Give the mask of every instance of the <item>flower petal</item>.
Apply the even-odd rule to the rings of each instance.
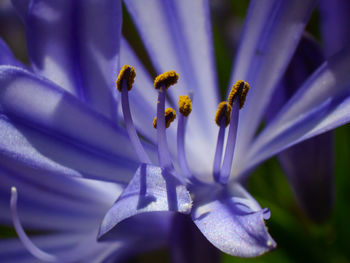
[[[130,225],[132,229],[128,229],[128,233],[138,230],[138,221],[150,223],[149,229],[150,233],[157,232],[158,230],[152,219],[155,214],[159,216],[159,212],[163,212],[174,211],[182,213],[189,213],[191,209],[191,198],[185,186],[180,183],[172,174],[161,168],[156,166],[146,164],[142,164],[137,170],[133,178],[122,194],[105,216],[100,227],[98,238],[103,240],[122,235],[123,225]]]
[[[322,65],[318,69],[304,84],[298,91],[281,110],[278,115],[262,132],[253,144],[247,157],[250,161],[244,165],[246,169],[252,168],[258,163],[287,148],[297,143],[330,130],[343,124],[347,123],[350,119],[349,111],[350,105],[350,70],[350,49],[349,47],[334,56],[327,62]]]
[[[128,182],[132,175],[132,170],[136,169],[137,163],[134,152],[131,148],[126,134],[119,128],[101,115],[93,111],[71,95],[50,82],[40,79],[28,72],[17,68],[6,66],[0,66],[0,99],[1,111],[6,117],[2,115],[1,122],[6,130],[1,133],[3,151],[6,155],[33,166],[43,167],[64,167],[69,168],[69,174],[94,178]]]
[[[224,192],[220,192],[213,195],[197,204],[195,199],[191,215],[194,222],[201,231],[212,244],[224,252],[235,256],[246,257],[252,257],[260,255],[276,247],[275,242],[268,233],[263,219],[268,217],[269,211],[265,209],[259,211],[255,200],[252,201],[250,196],[246,196],[244,189],[238,185],[234,185],[231,196]]]
[[[234,169],[237,169],[242,160],[239,160],[244,156],[249,144],[254,136],[275,88],[281,79],[296,48],[303,31],[306,23],[317,1],[313,0],[302,1],[284,0],[270,0],[264,1],[256,0],[251,2],[247,16],[231,79],[231,84],[240,79],[246,80],[250,85],[251,89],[246,99],[245,107],[241,110],[237,138],[237,143],[235,152]]]
[[[89,0],[84,2],[70,1],[46,1],[40,0],[30,1],[22,1],[14,0],[14,5],[18,8],[26,27],[28,51],[34,70],[40,74],[53,81],[82,100],[87,102],[97,111],[107,116],[116,117],[116,107],[113,95],[115,85],[114,81],[118,74],[118,67],[121,26],[121,1],[108,0],[98,1]]]
[[[175,1],[171,0],[153,0],[147,2],[147,8],[145,8],[143,0],[130,0],[125,3],[140,33],[142,39],[153,63],[158,73],[173,70],[177,71],[180,76],[177,88],[169,89],[169,93],[172,97],[173,101],[177,101],[179,95],[183,95],[193,91],[195,100],[194,108],[191,114],[193,118],[190,125],[196,125],[207,137],[215,142],[215,125],[212,125],[212,118],[215,114],[218,100],[218,94],[213,53],[212,38],[210,22],[209,5],[207,0],[192,1],[182,0]]]
[[[4,41],[0,37],[0,65],[11,65],[19,67],[23,67],[23,66],[14,56],[9,48]]]
[[[325,49],[326,55],[330,56],[341,50],[341,49],[350,44],[350,26],[349,28],[350,20],[349,14],[350,10],[350,2],[347,0],[332,0],[334,1],[320,0],[320,10],[321,18],[320,23],[321,27],[321,31]]]

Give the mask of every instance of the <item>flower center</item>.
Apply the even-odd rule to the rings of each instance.
[[[190,96],[186,95],[179,97],[179,114],[177,130],[177,157],[179,166],[181,170],[181,177],[177,172],[174,167],[168,147],[166,135],[166,130],[177,117],[175,110],[171,108],[165,109],[165,102],[167,89],[171,86],[177,83],[179,76],[175,71],[168,71],[156,77],[154,82],[154,86],[158,91],[157,114],[153,121],[153,125],[157,130],[158,161],[160,166],[173,172],[179,179],[186,180],[190,182],[198,181],[191,172],[186,158],[185,147],[185,137],[187,120],[192,110],[192,102]],[[227,100],[219,104],[215,117],[215,121],[219,128],[213,167],[213,173],[214,181],[220,184],[225,184],[228,182],[231,170],[236,139],[239,111],[244,105],[245,99],[249,89],[248,83],[241,80],[236,82],[233,86]],[[136,74],[132,66],[124,65],[116,81],[118,90],[122,93],[122,105],[125,124],[132,144],[136,152],[141,163],[151,163],[149,158],[144,149],[136,132],[130,112],[128,96],[128,91],[130,91]],[[230,124],[228,133],[224,157],[223,153],[225,134],[225,129]]]

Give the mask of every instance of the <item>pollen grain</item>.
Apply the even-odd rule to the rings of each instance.
[[[169,128],[171,123],[176,119],[176,114],[175,110],[171,108],[167,108],[165,111],[165,127],[168,128]],[[153,121],[153,127],[156,128],[157,128],[157,117],[155,117]]]
[[[230,123],[230,119],[231,111],[232,107],[231,106],[227,101],[222,101],[218,106],[218,108],[215,115],[215,121],[218,126],[220,126],[221,121],[224,116],[226,120],[226,126]]]
[[[179,76],[175,71],[168,71],[157,76],[154,81],[154,85],[155,89],[159,89],[163,86],[167,89],[172,85],[176,84],[178,80]]]
[[[240,104],[240,109],[242,109],[244,105],[248,91],[249,91],[250,87],[248,83],[242,80],[238,80],[232,87],[232,88],[228,97],[228,102],[232,107],[236,95],[240,94],[239,102]]]
[[[179,112],[186,117],[191,113],[192,109],[192,102],[189,96],[187,95],[183,95],[185,96],[179,96]]]
[[[120,72],[116,81],[116,85],[118,90],[121,92],[122,90],[122,81],[124,80],[128,81],[127,82],[128,91],[130,91],[134,82],[134,80],[136,76],[136,72],[134,68],[134,67],[128,65],[124,65],[120,71]]]

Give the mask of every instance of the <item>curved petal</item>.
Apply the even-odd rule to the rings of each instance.
[[[258,163],[287,148],[297,143],[330,130],[343,124],[347,123],[350,119],[349,113],[350,101],[350,49],[349,47],[331,58],[328,62],[326,62],[310,77],[293,97],[288,102],[281,110],[278,115],[261,133],[254,143],[247,158],[250,161],[244,165],[246,169],[253,167]]]
[[[113,95],[115,86],[114,81],[118,74],[119,53],[121,29],[121,1],[110,0],[96,1],[92,0],[84,1],[46,1],[42,0],[24,1],[13,0],[24,21],[26,27],[28,51],[34,71],[51,80],[89,104],[97,111],[107,116],[116,117],[116,107]]]
[[[349,14],[350,10],[350,2],[346,0],[332,0],[334,1],[320,0],[320,11],[321,17],[320,21],[322,38],[324,43],[325,51],[327,56],[330,56],[341,50],[341,49],[350,44],[350,26],[349,28],[350,20]]]
[[[266,0],[264,1],[256,0],[251,2],[246,19],[241,41],[234,65],[231,81],[233,83],[241,78],[250,84],[251,88],[246,100],[245,107],[242,109],[238,128],[237,141],[235,152],[234,169],[238,169],[243,157],[248,148],[264,114],[270,98],[283,75],[296,48],[303,31],[306,23],[317,1],[313,0],[302,1],[284,0]]]
[[[109,236],[121,236],[123,228],[127,230],[129,234],[138,229],[138,221],[152,223],[148,230],[150,233],[159,231],[151,218],[160,212],[173,211],[183,213],[189,213],[191,209],[191,198],[185,186],[180,183],[172,174],[161,168],[156,166],[146,164],[142,164],[137,170],[133,178],[122,194],[105,216],[101,224],[98,237],[100,239],[109,239]],[[123,224],[129,224],[133,230],[123,227]]]
[[[23,67],[23,66],[14,56],[9,48],[4,41],[0,37],[0,65],[10,65],[19,67]]]
[[[122,130],[102,116],[93,111],[71,95],[50,82],[40,79],[26,71],[17,68],[6,66],[0,66],[0,98],[1,112],[7,116],[1,118],[6,130],[1,133],[3,152],[7,155],[33,165],[45,163],[49,160],[71,169],[81,176],[128,182],[132,175],[131,171],[136,169],[138,162],[125,134]]]
[[[208,138],[212,138],[215,142],[215,126],[210,122],[215,115],[218,98],[218,93],[213,53],[212,38],[210,22],[209,5],[207,0],[190,1],[184,0],[177,1],[169,0],[151,0],[147,2],[147,8],[144,8],[144,0],[127,0],[125,3],[140,33],[142,39],[153,63],[158,73],[173,70],[177,71],[180,76],[179,81],[175,88],[169,89],[169,93],[172,97],[174,102],[178,100],[178,96],[187,94],[193,90],[195,101],[192,113],[193,119],[192,124],[206,134]]]
[[[212,244],[224,252],[235,256],[246,257],[254,257],[262,254],[272,249],[277,245],[268,233],[264,221],[269,215],[269,211],[265,209],[261,210],[257,210],[257,202],[251,200],[250,196],[245,196],[245,191],[239,185],[233,185],[230,195],[221,191],[213,196],[204,199],[198,204],[195,199],[191,215],[194,222],[201,231]]]

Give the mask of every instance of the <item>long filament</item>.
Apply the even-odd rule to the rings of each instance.
[[[236,97],[232,106],[231,115],[230,125],[228,134],[227,139],[224,158],[221,170],[220,177],[220,183],[225,184],[228,182],[230,176],[233,159],[234,152],[236,141],[237,129],[239,117],[239,96],[236,96]]]
[[[214,181],[216,182],[220,182],[220,169],[222,158],[223,148],[225,135],[226,125],[226,118],[224,115],[221,119],[220,124],[217,141],[215,154],[214,157],[213,173]]]
[[[129,102],[128,89],[126,80],[124,80],[122,84],[122,109],[125,123],[128,134],[133,147],[135,150],[140,162],[142,163],[146,163],[150,164],[151,163],[150,159],[148,155],[145,151],[136,132],[136,131],[132,118],[130,110]]]

